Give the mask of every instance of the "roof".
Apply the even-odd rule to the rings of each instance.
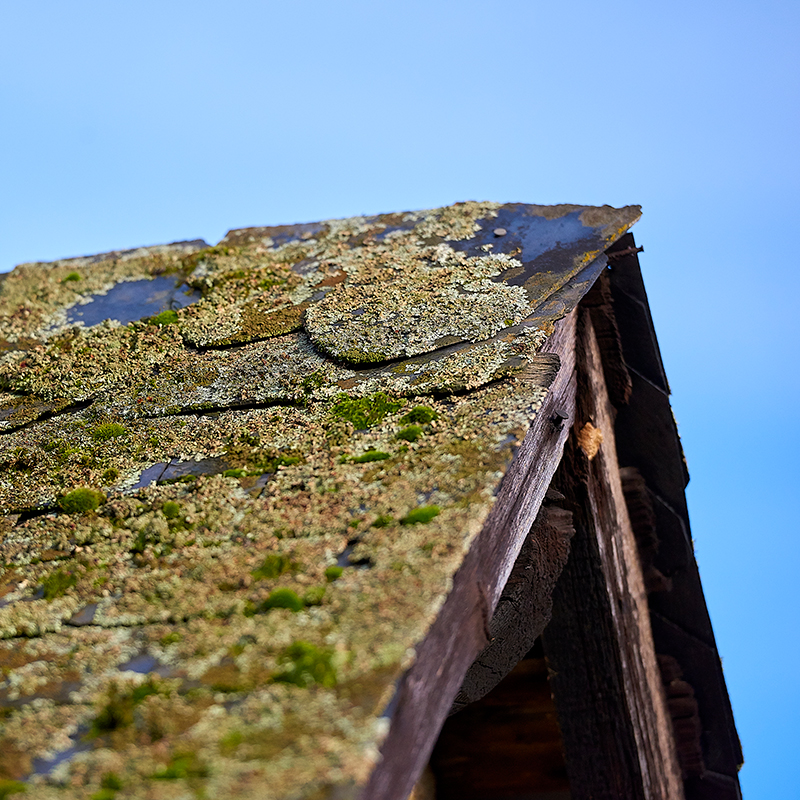
[[[333,787],[363,787],[388,730],[394,690],[448,595],[455,574],[491,511],[500,486],[559,366],[543,350],[556,322],[574,307],[606,265],[604,253],[640,215],[637,208],[465,203],[431,211],[232,231],[215,247],[189,242],[18,267],[0,284],[0,425],[2,430],[0,640],[2,727],[0,777],[37,783],[37,798],[71,798],[120,785],[119,797],[175,798],[176,788],[244,798],[326,797]]]

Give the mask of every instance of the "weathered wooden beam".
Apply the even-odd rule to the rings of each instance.
[[[576,380],[575,371],[575,311],[558,323],[543,352],[560,358],[560,367],[547,396],[503,481],[493,510],[454,578],[453,587],[429,633],[417,651],[415,662],[401,680],[394,703],[389,731],[381,751],[381,755],[360,800],[405,800],[423,769],[468,668],[488,642],[491,617],[559,462],[575,411]]]
[[[451,714],[480,699],[488,693],[509,674],[531,649],[551,618],[552,592],[568,558],[570,541],[574,533],[571,512],[556,505],[547,504],[549,492],[525,541],[490,622],[490,641],[469,668],[452,708]]]
[[[633,531],[624,498],[614,439],[614,409],[607,392],[600,350],[588,310],[579,316],[577,365],[579,390],[575,425],[555,485],[573,505],[576,532],[569,561],[554,594],[553,618],[543,637],[566,751],[571,794],[574,800],[612,798],[659,800],[684,797],[680,770],[652,638],[645,586]]]

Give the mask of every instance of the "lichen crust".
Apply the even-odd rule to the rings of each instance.
[[[638,217],[638,210],[464,203],[443,209],[230,232],[215,248],[196,242],[16,268],[0,286],[0,737],[0,789],[12,798],[21,786],[42,800],[210,797],[280,800],[358,793],[378,761],[394,690],[446,599],[455,574],[493,507],[498,487],[546,396],[557,362],[540,352],[556,321],[574,307],[603,266],[602,251]],[[192,292],[191,302],[138,318],[69,323],[70,313],[126,282],[148,289],[163,276]]]

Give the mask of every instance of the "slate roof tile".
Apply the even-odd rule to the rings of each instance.
[[[116,797],[174,798],[181,791],[236,798],[323,797],[327,787],[364,785],[391,720],[383,712],[445,598],[464,555],[489,514],[500,482],[545,395],[555,366],[539,352],[557,320],[573,307],[606,264],[602,253],[639,217],[638,206],[622,209],[468,203],[432,211],[233,231],[215,248],[196,242],[19,267],[0,286],[0,395],[2,539],[0,545],[0,701],[3,706],[0,777],[35,783],[37,798],[78,798],[117,782]],[[117,286],[140,294],[139,319],[109,319],[90,325],[74,310],[103,305],[120,317]]]

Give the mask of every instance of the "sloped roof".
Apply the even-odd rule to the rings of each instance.
[[[119,781],[118,797],[175,798],[177,789],[240,798],[325,797],[331,786],[363,786],[378,756],[394,688],[442,605],[465,553],[487,518],[500,484],[545,395],[557,365],[540,351],[557,320],[574,307],[606,264],[603,252],[636,220],[640,209],[466,203],[431,211],[232,231],[215,247],[195,241],[16,268],[0,286],[0,394],[2,542],[0,601],[2,734],[0,740],[0,778],[32,780],[41,799],[79,797]]]

